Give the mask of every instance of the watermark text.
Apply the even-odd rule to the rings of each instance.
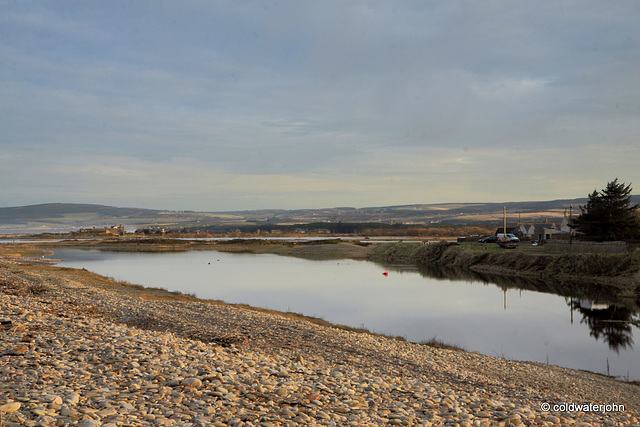
[[[545,412],[596,412],[600,413],[617,412],[624,412],[626,407],[622,404],[613,403],[607,404],[585,403],[581,404],[571,403],[551,403],[545,402],[540,405],[541,410]]]

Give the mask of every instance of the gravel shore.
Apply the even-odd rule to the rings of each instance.
[[[489,426],[528,425],[640,425],[640,387],[597,375],[538,363],[510,361],[468,352],[434,348],[373,335],[342,330],[274,314],[121,285],[69,270],[24,264],[18,259],[0,258],[0,426],[149,426],[156,425],[195,426],[306,426],[325,425],[348,426],[412,425]],[[606,407],[578,408],[582,404],[610,405]],[[544,402],[552,405],[546,412]]]

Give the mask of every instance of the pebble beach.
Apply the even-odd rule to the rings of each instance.
[[[506,360],[459,350],[435,348],[377,335],[324,326],[289,317],[226,304],[178,297],[92,278],[71,271],[4,257],[0,261],[0,426],[277,426],[559,426],[640,425],[640,387],[600,375],[538,363]]]

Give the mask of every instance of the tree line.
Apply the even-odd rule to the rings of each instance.
[[[640,221],[639,204],[631,205],[631,198],[632,191],[631,184],[619,183],[617,178],[613,181],[609,182],[605,188],[600,191],[595,190],[588,196],[589,200],[586,205],[580,206],[581,214],[571,222],[570,226],[576,233],[578,237],[585,240],[604,241],[633,241],[640,240]]]
[[[437,224],[431,225],[407,224],[399,223],[395,224],[367,222],[363,223],[355,222],[316,222],[318,223],[282,224],[262,224],[244,225],[233,227],[237,232],[250,234],[278,232],[292,234],[300,233],[360,235],[365,236],[396,236],[419,237],[431,237],[435,238],[468,235],[484,235],[493,234],[493,229],[481,226],[451,225],[441,225]],[[230,232],[229,227],[209,226],[207,227],[198,227],[198,230],[211,233]]]

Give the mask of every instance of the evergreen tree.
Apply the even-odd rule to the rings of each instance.
[[[589,196],[589,202],[584,206],[580,206],[581,214],[572,222],[571,226],[586,239],[602,241],[609,240],[628,240],[640,238],[640,219],[638,212],[640,205],[636,204],[632,206],[630,201],[632,189],[630,184],[619,183],[617,179],[607,184],[606,188],[599,192],[595,190]]]

